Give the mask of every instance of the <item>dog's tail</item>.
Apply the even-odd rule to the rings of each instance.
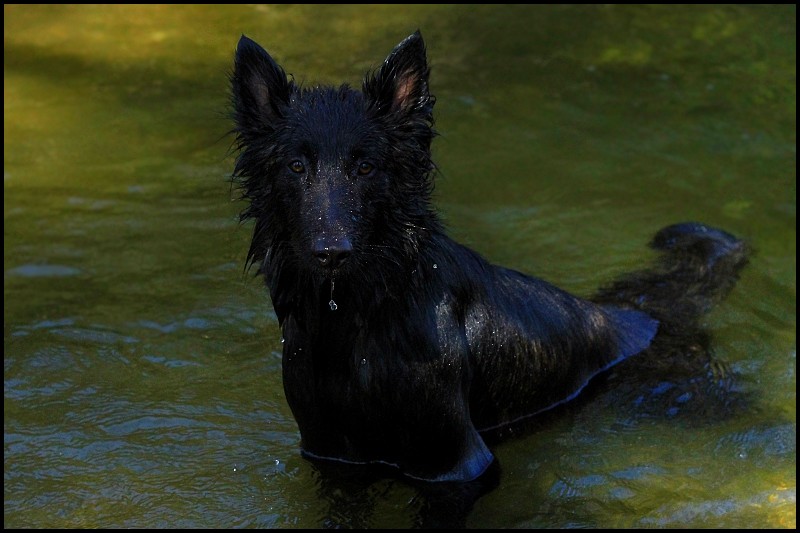
[[[684,327],[697,324],[699,318],[725,297],[735,285],[741,270],[747,263],[750,250],[745,242],[724,231],[698,223],[689,222],[669,226],[657,232],[650,246],[662,253],[652,268],[625,275],[608,286],[600,289],[593,300],[599,303],[639,309],[660,321],[660,330],[673,326]]]

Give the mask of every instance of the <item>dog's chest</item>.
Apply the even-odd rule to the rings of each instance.
[[[284,387],[293,406],[304,405],[310,411],[320,412],[324,411],[346,413],[350,416],[361,414],[364,418],[385,417],[386,413],[407,402],[413,402],[419,390],[436,385],[448,371],[437,343],[413,328],[413,323],[401,324],[388,330],[366,321],[332,322],[313,335],[300,328],[284,327],[284,355],[283,359]],[[432,365],[437,368],[435,373],[431,371]]]

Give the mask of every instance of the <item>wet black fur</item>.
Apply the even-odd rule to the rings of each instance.
[[[536,278],[494,265],[447,236],[431,203],[434,167],[430,150],[434,129],[424,42],[418,31],[397,46],[379,69],[367,75],[360,91],[346,86],[299,88],[258,44],[243,36],[238,45],[231,83],[238,155],[234,175],[248,204],[240,217],[256,222],[248,258],[266,282],[284,336],[283,375],[286,397],[299,426],[304,456],[344,463],[387,465],[412,478],[430,481],[469,481],[482,475],[494,460],[481,435],[573,399],[593,376],[646,349],[658,333],[696,328],[698,318],[729,291],[747,257],[745,244],[723,231],[690,222],[667,227],[657,234],[652,245],[662,252],[658,264],[611,284],[590,300],[578,298]]]

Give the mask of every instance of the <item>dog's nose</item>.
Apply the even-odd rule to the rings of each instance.
[[[312,254],[319,262],[322,266],[331,269],[335,269],[345,262],[352,252],[352,243],[346,238],[334,240],[319,239],[315,244]]]

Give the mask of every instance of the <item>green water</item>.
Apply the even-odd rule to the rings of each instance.
[[[299,434],[281,392],[279,330],[261,282],[242,272],[251,228],[236,222],[241,206],[226,180],[232,170],[226,88],[234,47],[242,32],[258,41],[303,83],[346,81],[354,85],[404,37],[419,27],[427,41],[440,135],[433,144],[441,171],[436,196],[452,234],[494,261],[538,275],[580,294],[651,257],[644,244],[657,229],[672,222],[700,219],[748,239],[757,251],[731,297],[706,318],[716,354],[731,364],[750,403],[733,417],[673,416],[666,407],[641,414],[613,393],[494,448],[503,468],[499,487],[475,503],[468,527],[796,527],[796,6],[163,6],[4,6],[4,527],[155,527],[409,527],[419,506],[416,489],[398,481],[381,480],[363,490],[324,492],[319,471],[298,455]]]

